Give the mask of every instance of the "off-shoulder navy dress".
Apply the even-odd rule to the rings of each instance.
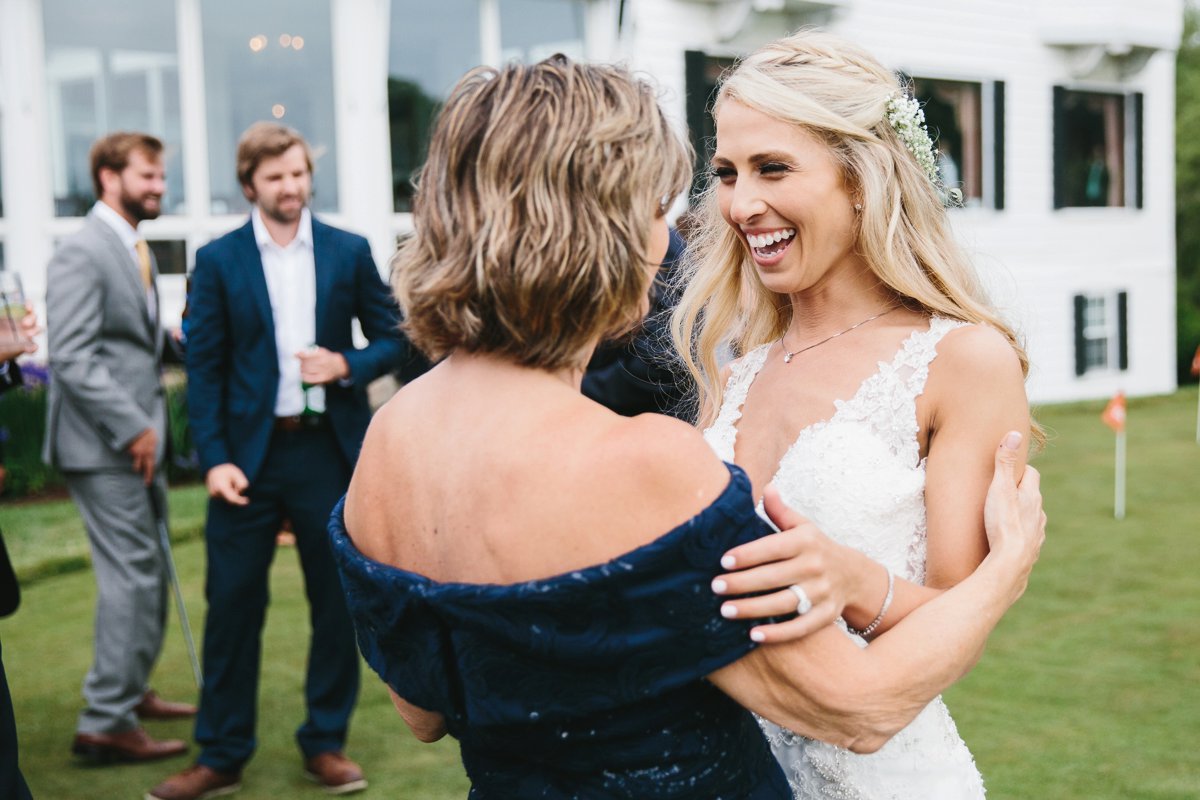
[[[341,502],[329,523],[333,547],[360,646],[368,663],[398,695],[419,707],[444,714],[449,733],[459,740],[473,800],[582,799],[676,800],[791,800],[788,785],[752,716],[703,678],[751,651],[750,622],[723,619],[710,585],[724,551],[769,532],[754,512],[749,481],[740,469],[730,465],[731,480],[720,496],[697,516],[652,542],[605,563],[553,577],[509,585],[443,583],[369,559],[358,552],[345,531]]]

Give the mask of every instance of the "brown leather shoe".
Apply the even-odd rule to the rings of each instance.
[[[184,741],[176,739],[156,740],[149,736],[145,730],[141,727],[117,734],[103,734],[77,733],[73,741],[72,752],[76,755],[97,763],[128,762],[140,762],[170,757],[182,754],[187,751],[187,745]]]
[[[151,790],[144,796],[144,800],[204,800],[230,794],[241,788],[239,773],[220,773],[200,763],[194,765],[170,777]]]
[[[336,795],[347,794],[363,790],[367,787],[367,782],[359,765],[349,759],[341,751],[328,751],[305,760],[305,771],[308,778],[321,786],[327,793]]]
[[[161,698],[154,690],[150,688],[133,710],[141,720],[165,720],[185,718],[194,716],[197,712],[197,707],[191,704],[168,701]]]

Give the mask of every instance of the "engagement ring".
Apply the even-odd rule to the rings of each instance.
[[[797,601],[796,614],[803,615],[812,609],[813,605],[804,589],[799,584],[793,584],[787,588],[796,595]]]

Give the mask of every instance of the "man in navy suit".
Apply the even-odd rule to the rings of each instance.
[[[312,629],[305,689],[307,715],[296,734],[308,776],[332,793],[347,793],[367,786],[360,768],[342,753],[359,683],[357,647],[328,544],[327,524],[334,503],[345,492],[370,416],[365,387],[375,378],[397,368],[409,346],[398,330],[398,309],[379,275],[365,239],[319,222],[308,211],[312,171],[311,152],[299,133],[277,124],[259,123],[247,130],[238,144],[237,170],[245,196],[254,204],[248,223],[198,250],[190,294],[187,354],[189,419],[210,497],[206,527],[208,608],[203,645],[204,684],[194,733],[202,749],[196,764],[154,788],[148,796],[162,800],[191,800],[230,792],[239,787],[241,770],[253,753],[261,635],[268,599],[268,573],[282,519],[292,520],[306,585]],[[369,345],[357,350],[352,340],[352,319],[357,318]]]

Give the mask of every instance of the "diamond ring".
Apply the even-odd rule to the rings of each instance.
[[[796,596],[797,600],[796,613],[799,615],[804,615],[812,609],[813,605],[805,590],[799,584],[794,584],[786,588]]]

